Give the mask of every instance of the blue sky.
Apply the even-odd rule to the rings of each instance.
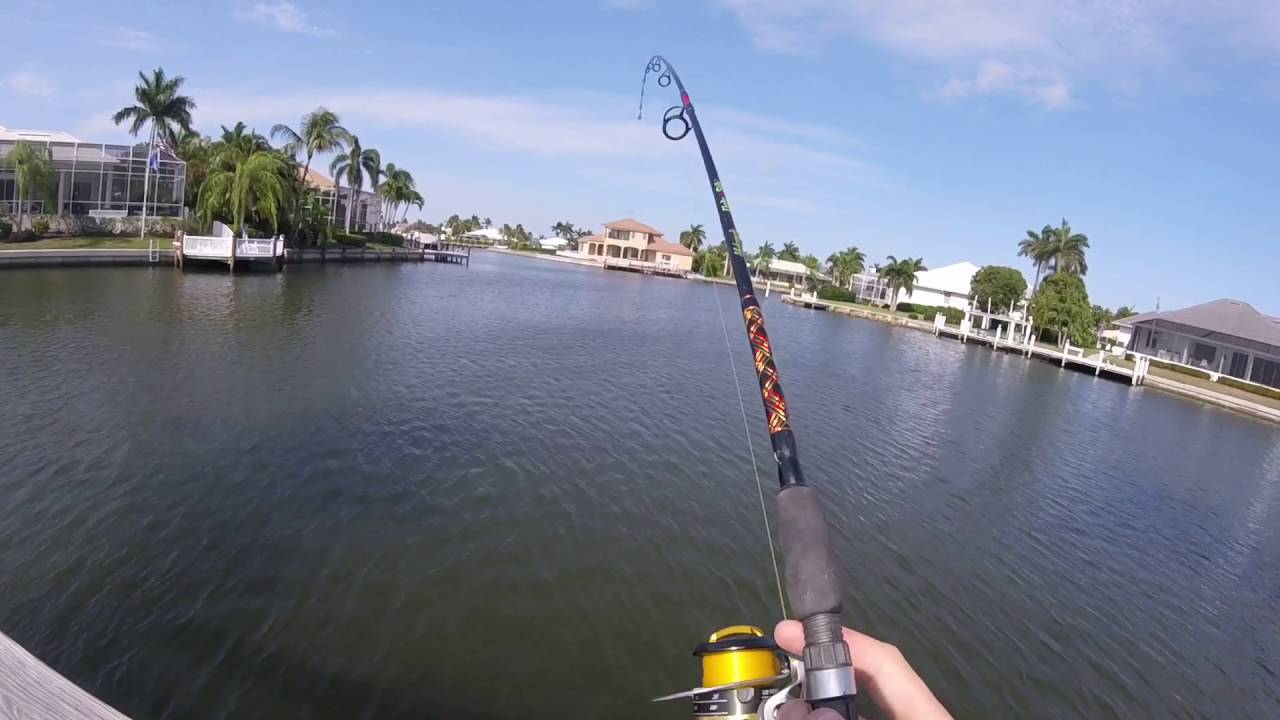
[[[657,120],[675,96],[651,85],[645,122],[635,121],[640,78],[648,55],[661,51],[677,65],[698,107],[747,245],[791,240],[822,258],[837,248],[856,244],[872,258],[922,256],[931,267],[961,260],[1027,267],[1014,254],[1024,231],[1067,218],[1091,239],[1089,287],[1095,303],[1169,308],[1230,295],[1280,315],[1280,241],[1270,233],[1280,162],[1280,2],[1171,0],[583,0],[579,2],[330,2],[317,0],[130,4],[0,1],[0,25],[30,32],[7,32],[7,60],[0,68],[0,124],[13,128],[61,129],[98,142],[124,138],[108,116],[129,100],[135,71],[160,66],[187,78],[186,90],[198,101],[197,127],[208,134],[241,118],[263,132],[325,103],[386,160],[412,169],[427,200],[426,219],[473,213],[543,231],[557,219],[592,226],[629,214],[674,234],[694,221],[715,228],[716,218],[692,140],[673,144],[660,137]]]

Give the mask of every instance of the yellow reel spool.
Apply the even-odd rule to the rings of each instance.
[[[760,628],[748,625],[735,625],[723,628],[711,634],[708,641],[697,648],[694,654],[701,658],[702,672],[702,686],[711,687],[760,680],[762,685],[770,683],[782,670],[775,645]]]

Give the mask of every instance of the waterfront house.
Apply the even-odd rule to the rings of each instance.
[[[933,269],[922,271],[917,274],[913,289],[909,293],[905,292],[900,293],[899,302],[927,306],[950,307],[964,310],[969,306],[972,277],[980,270],[979,266],[969,262],[959,262]]]
[[[105,218],[142,215],[144,177],[148,176],[148,142],[123,145],[86,142],[65,132],[37,130],[14,130],[0,126],[0,159],[9,154],[18,142],[25,142],[47,150],[52,163],[53,175],[49,196],[38,193],[24,200],[24,214]],[[149,174],[151,186],[146,194],[146,209],[149,216],[181,216],[184,205],[186,164],[165,147],[157,143],[156,161]],[[13,215],[17,210],[17,183],[13,169],[0,169],[0,213]]]
[[[579,240],[579,254],[587,259],[606,264],[613,260],[627,260],[631,266],[653,265],[657,269],[679,272],[690,272],[695,254],[684,246],[666,241],[661,231],[632,218],[605,223],[602,234],[588,236]]]
[[[322,207],[328,208],[330,220],[337,226],[345,228],[347,206],[352,194],[350,187],[337,187],[332,179],[312,168],[308,168],[305,179],[306,184],[314,189]],[[382,221],[382,201],[376,194],[362,189],[355,193],[356,204],[353,208],[351,230],[356,231],[378,230]]]
[[[1280,388],[1280,317],[1265,315],[1244,301],[1220,299],[1178,310],[1145,313],[1117,320],[1115,324],[1133,328],[1127,349],[1136,354],[1146,355],[1162,361],[1181,364],[1275,388]]]
[[[507,244],[507,240],[502,234],[500,230],[492,227],[478,228],[461,235],[461,240],[467,244],[489,246],[493,246],[499,244]]]
[[[803,264],[798,262],[774,258],[767,263],[767,270],[764,262],[759,262],[754,270],[754,274],[757,280],[766,281],[770,284],[780,283],[790,287],[805,287],[811,283],[810,269]],[[818,271],[815,276],[820,280],[826,280],[827,276]]]
[[[540,248],[545,249],[559,250],[563,249],[568,245],[569,241],[563,238],[557,236],[537,238],[535,242]]]

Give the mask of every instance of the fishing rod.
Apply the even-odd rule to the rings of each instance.
[[[796,693],[815,709],[832,708],[847,720],[857,720],[856,693],[851,651],[843,639],[841,619],[841,585],[819,495],[804,480],[786,404],[765,325],[728,200],[689,94],[672,65],[663,57],[655,54],[648,62],[642,82],[640,112],[642,117],[645,87],[649,74],[656,74],[659,87],[676,86],[681,101],[664,112],[662,132],[669,140],[680,141],[692,130],[696,138],[717,209],[752,354],[778,474],[777,503],[786,591],[794,614],[803,624],[805,643],[801,658],[784,655],[758,627],[732,626],[713,633],[694,653],[702,661],[702,687],[656,699],[692,698],[695,717],[708,715],[773,720],[780,705]]]

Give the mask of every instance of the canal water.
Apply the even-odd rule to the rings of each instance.
[[[682,718],[687,706],[652,707],[647,698],[693,685],[699,676],[691,648],[719,625],[775,622],[780,613],[729,358],[734,358],[767,491],[774,480],[743,332],[732,289],[479,253],[470,267],[410,264],[292,268],[281,275],[136,269],[22,271],[0,275],[0,630],[133,718]],[[845,620],[900,647],[958,718],[1280,718],[1280,429],[1192,402],[900,329],[788,307],[771,298],[764,304],[807,475],[829,501],[839,559],[848,572]]]

